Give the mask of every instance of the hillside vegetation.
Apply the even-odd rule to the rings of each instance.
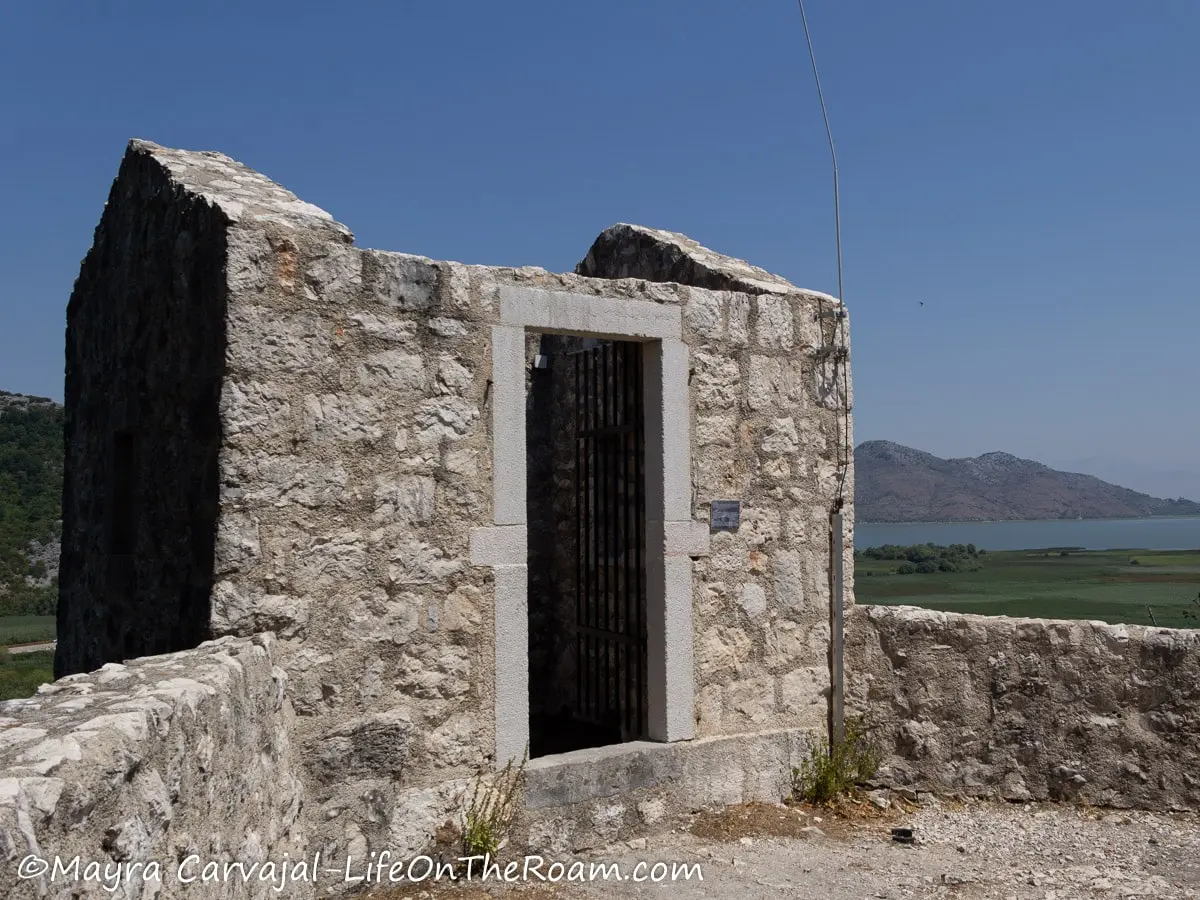
[[[63,408],[52,400],[0,392],[0,616],[52,615],[57,601],[57,568],[58,544],[61,533],[61,499],[63,475]]]
[[[875,523],[981,521],[1077,518],[1126,518],[1180,515],[1200,515],[1200,503],[1180,498],[1173,500],[1157,498],[1102,481],[1094,476],[1058,471],[1034,461],[995,451],[972,458],[942,459],[931,454],[888,441],[868,441],[855,448],[855,500],[857,521]]]

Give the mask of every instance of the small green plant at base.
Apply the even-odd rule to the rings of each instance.
[[[528,760],[528,746],[519,765],[515,766],[511,758],[503,770],[493,779],[485,779],[482,772],[476,777],[470,800],[465,811],[461,844],[463,856],[495,856],[505,842],[516,815],[518,795],[523,784],[526,764]]]
[[[875,775],[882,761],[882,753],[870,734],[862,718],[845,720],[843,739],[831,748],[827,742],[809,739],[806,753],[799,765],[791,769],[791,792],[793,800],[817,804],[828,803],[855,790],[856,785],[867,781]]]

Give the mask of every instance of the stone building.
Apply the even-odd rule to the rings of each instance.
[[[349,229],[231,158],[131,142],[69,303],[67,343],[67,460],[56,675],[87,672],[114,661],[189,650],[213,637],[276,634],[269,653],[284,694],[277,716],[296,755],[299,807],[275,830],[326,848],[420,849],[455,808],[466,779],[531,751],[525,825],[541,843],[568,847],[615,836],[684,804],[779,798],[804,734],[826,730],[830,693],[831,512],[843,497],[845,565],[853,563],[847,320],[839,302],[668,232],[621,224],[602,232],[573,274],[468,265],[355,247]]]

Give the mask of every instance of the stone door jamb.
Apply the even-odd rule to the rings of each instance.
[[[683,340],[681,307],[636,300],[622,300],[515,286],[500,287],[500,324],[492,326],[493,525],[473,529],[470,538],[471,563],[491,566],[494,574],[495,668],[495,752],[492,763],[498,768],[523,756],[529,740],[526,461],[525,331],[640,342],[644,369],[648,691],[648,731],[652,741],[678,741],[693,738],[694,692],[692,609],[692,558],[708,553],[709,533],[705,523],[692,520],[689,350]]]

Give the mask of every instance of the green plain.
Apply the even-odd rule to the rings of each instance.
[[[54,640],[56,633],[56,617],[51,615],[0,616],[0,648],[15,644],[33,643]]]
[[[1180,628],[1200,628],[1200,552],[1127,550],[1091,551],[1056,550],[992,551],[981,557],[983,567],[977,571],[895,575],[898,560],[874,560],[856,555],[854,593],[858,603],[909,605],[954,612],[1064,619],[1079,619]]]
[[[34,695],[39,685],[53,680],[53,666],[54,654],[51,650],[12,654],[6,649],[10,645],[54,641],[56,633],[56,616],[0,616],[0,700],[28,697]]]

